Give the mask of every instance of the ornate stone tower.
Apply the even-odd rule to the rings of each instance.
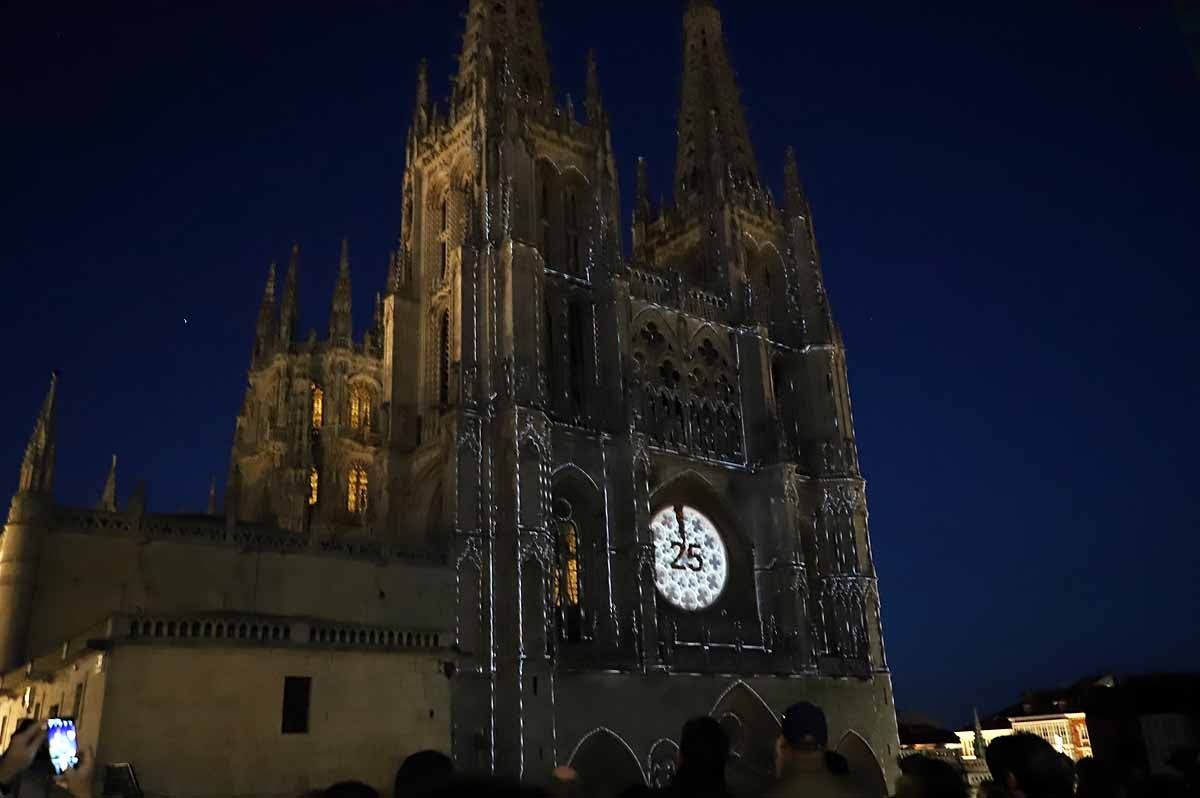
[[[314,329],[303,342],[296,337],[298,248],[293,247],[281,298],[277,307],[275,265],[271,265],[257,322],[246,394],[237,420],[225,508],[230,520],[268,522],[302,533],[315,528],[323,536],[342,534],[367,535],[395,542],[387,527],[387,437],[389,417],[385,403],[381,301],[377,301],[372,325],[358,342],[353,339],[349,245],[343,240],[327,336],[321,340]]]
[[[684,61],[673,204],[655,209],[646,193],[648,165],[638,162],[631,259],[622,253],[617,172],[595,59],[588,55],[582,115],[569,96],[559,102],[542,39],[538,0],[470,0],[458,70],[448,100],[431,102],[425,63],[420,66],[404,179],[401,230],[371,329],[356,343],[350,318],[349,259],[344,246],[327,339],[296,340],[296,253],[277,309],[274,271],[268,279],[232,461],[227,513],[243,520],[267,518],[316,538],[365,535],[421,551],[455,570],[455,603],[454,752],[461,765],[534,776],[565,760],[613,774],[612,761],[633,761],[628,775],[665,774],[674,760],[671,740],[685,717],[710,711],[729,726],[747,781],[769,770],[779,710],[798,699],[824,704],[836,733],[854,731],[885,762],[893,757],[896,733],[841,338],[827,302],[810,213],[793,153],[787,152],[782,208],[761,178],[714,2],[690,0],[683,20]]]

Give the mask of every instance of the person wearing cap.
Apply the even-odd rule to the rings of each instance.
[[[776,743],[776,768],[777,782],[767,793],[768,798],[877,798],[864,790],[862,785],[852,777],[847,760],[839,754],[828,749],[828,727],[824,712],[813,704],[803,702],[791,705],[781,717],[781,732]]]

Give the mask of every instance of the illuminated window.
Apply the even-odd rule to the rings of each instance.
[[[356,465],[351,468],[348,478],[347,509],[351,514],[361,514],[366,512],[368,503],[368,473],[362,465]]]
[[[321,429],[323,425],[323,405],[324,397],[323,390],[314,383],[312,386],[312,425],[313,429]]]
[[[450,362],[449,315],[447,310],[442,316],[440,330],[439,355],[439,404],[443,407],[448,406],[450,395],[449,374]]]
[[[317,504],[319,495],[319,471],[315,468],[311,468],[309,482],[310,491],[308,501],[309,506],[314,506]]]
[[[570,504],[560,500],[555,504],[555,514],[558,526],[558,540],[559,552],[558,563],[553,575],[552,592],[555,605],[561,607],[565,603],[568,607],[579,608],[581,589],[580,580],[579,545],[578,527],[571,517],[572,511]]]
[[[368,388],[360,384],[352,387],[350,394],[350,420],[351,428],[356,430],[369,428],[370,424],[371,402],[371,396]]]

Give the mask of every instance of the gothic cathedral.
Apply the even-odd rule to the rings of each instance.
[[[760,173],[714,1],[689,0],[683,19],[683,74],[672,200],[651,202],[645,163],[639,160],[631,242],[623,243],[617,168],[596,60],[589,54],[582,109],[557,95],[542,36],[538,0],[470,0],[459,67],[448,99],[434,101],[421,64],[408,143],[400,235],[367,332],[356,339],[351,314],[351,252],[343,242],[327,335],[297,334],[297,250],[279,287],[272,267],[257,325],[247,392],[237,423],[225,500],[228,524],[284,530],[319,555],[321,545],[385,547],[445,572],[444,593],[422,599],[445,607],[453,661],[448,708],[454,756],[462,764],[527,777],[568,761],[597,773],[621,770],[658,782],[672,769],[678,727],[689,715],[712,714],[729,729],[745,780],[769,772],[779,711],[797,699],[825,707],[836,743],[864,749],[889,772],[896,753],[896,727],[841,337],[826,294],[811,215],[792,151],[787,151],[783,202],[778,204]]]

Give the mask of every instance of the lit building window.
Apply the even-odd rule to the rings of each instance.
[[[564,602],[569,607],[580,607],[580,574],[578,528],[572,519],[570,505],[564,501],[558,501],[555,508],[558,526],[559,544],[559,560],[553,574],[552,591],[555,606],[563,606]]]
[[[347,509],[351,514],[361,514],[366,512],[368,501],[368,473],[362,465],[355,465],[350,470],[348,480]]]
[[[323,390],[314,383],[312,386],[312,409],[311,416],[313,429],[321,429],[323,425],[323,409],[324,397]]]
[[[310,470],[309,486],[310,490],[308,500],[309,507],[317,505],[319,494],[319,472],[315,467]]]
[[[364,385],[356,385],[351,388],[350,397],[350,420],[351,428],[356,430],[370,428],[371,400],[370,392]]]

